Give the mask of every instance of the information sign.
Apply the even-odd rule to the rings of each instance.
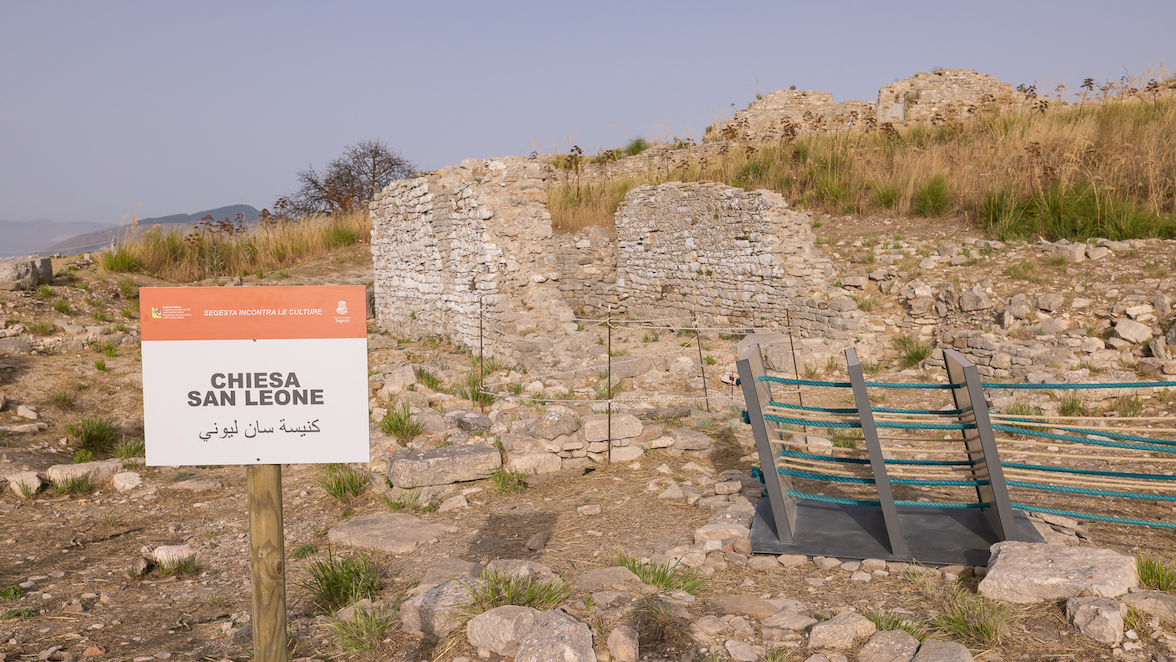
[[[154,466],[368,462],[369,458],[365,288],[361,286],[318,286],[310,287],[211,287],[141,288],[140,295],[146,464]]]

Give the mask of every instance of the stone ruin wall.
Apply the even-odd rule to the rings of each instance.
[[[847,338],[859,329],[861,314],[848,297],[826,298],[834,271],[830,261],[815,254],[811,220],[807,214],[791,211],[780,194],[765,190],[749,192],[716,183],[671,183],[630,190],[615,216],[619,249],[617,285],[633,318],[697,317],[705,326],[747,325],[770,328],[784,325],[786,308],[804,336]]]
[[[766,142],[809,132],[815,133],[867,128],[883,123],[954,121],[987,109],[1020,107],[1026,100],[1026,95],[989,75],[963,69],[947,69],[928,73],[921,73],[882,87],[875,103],[857,101],[835,102],[832,93],[791,89],[775,91],[753,102],[745,110],[737,111],[734,118],[717,123],[708,138],[714,140],[744,140]]]
[[[879,91],[876,106],[878,122],[917,121],[921,122],[952,121],[964,118],[985,109],[1018,107],[1026,101],[1026,95],[1013,89],[1011,85],[1004,83],[989,75],[963,69],[947,69],[928,73],[920,73],[908,78],[882,87]]]
[[[482,341],[487,354],[522,361],[526,354],[543,349],[516,336],[529,329],[550,333],[565,331],[574,306],[608,304],[610,281],[615,280],[615,249],[606,232],[593,227],[575,236],[554,235],[546,205],[551,168],[537,159],[510,157],[501,159],[470,159],[422,177],[393,182],[371,202],[372,232],[371,248],[375,267],[375,317],[381,328],[398,337],[446,336],[470,348],[479,346],[479,315],[485,316]],[[525,314],[526,308],[538,308],[534,314]]]

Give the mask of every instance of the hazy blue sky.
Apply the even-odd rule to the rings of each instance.
[[[427,170],[477,157],[566,149],[573,142],[591,153],[639,135],[699,135],[712,118],[746,106],[756,94],[787,87],[830,91],[840,100],[873,100],[881,85],[936,67],[977,69],[1010,83],[1065,81],[1076,87],[1086,75],[1103,81],[1160,64],[1176,67],[1176,2],[1039,1],[726,3],[716,2],[411,2],[0,2],[0,219],[117,222],[136,208],[144,218],[239,203],[265,207],[295,187],[295,172],[310,165],[320,166],[356,141],[378,137]]]

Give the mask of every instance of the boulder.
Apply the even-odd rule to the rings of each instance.
[[[533,561],[510,559],[500,559],[489,562],[485,567],[483,573],[491,573],[503,577],[517,577],[533,581],[548,581],[557,579],[557,575],[544,565]]]
[[[912,662],[973,662],[974,658],[966,647],[957,642],[927,639],[922,642]]]
[[[419,544],[435,542],[444,535],[455,533],[460,529],[453,526],[436,523],[430,523],[415,516],[405,513],[389,513],[385,512],[358,517],[344,522],[329,529],[328,540],[333,543],[367,548],[397,554],[408,554],[415,550]]]
[[[482,564],[454,559],[439,564],[429,568],[418,584],[410,591],[410,595],[418,595],[428,590],[451,580],[467,578],[471,579],[480,577],[482,570]]]
[[[770,617],[779,611],[775,605],[754,595],[721,595],[711,599],[711,606],[728,614],[737,614],[762,618]]]
[[[136,472],[121,472],[114,475],[112,479],[112,486],[120,493],[132,490],[140,486],[143,482],[140,474]]]
[[[620,383],[623,379],[636,377],[644,374],[652,370],[654,366],[652,360],[646,357],[626,357],[612,359],[611,378],[611,382],[614,387]]]
[[[491,609],[470,619],[466,627],[467,638],[474,647],[488,650],[500,656],[513,656],[518,650],[520,641],[535,628],[535,619],[543,612],[527,607],[509,605]]]
[[[1121,597],[1124,604],[1146,613],[1155,615],[1166,621],[1176,621],[1176,597],[1165,593],[1147,590],[1133,591]]]
[[[871,636],[868,642],[859,652],[857,658],[858,662],[910,662],[919,648],[919,641],[904,630],[888,630],[877,632]]]
[[[761,647],[755,646],[739,640],[731,639],[726,642],[724,646],[728,653],[735,662],[757,662],[762,659],[766,650]]]
[[[1066,601],[1066,615],[1071,624],[1084,636],[1106,644],[1116,645],[1122,642],[1124,634],[1127,606],[1117,601],[1096,597],[1073,597]]]
[[[629,626],[623,625],[615,628],[610,634],[607,641],[608,649],[612,659],[618,662],[637,662],[639,653],[639,645],[637,631]]]
[[[674,428],[669,431],[669,435],[674,439],[674,448],[682,450],[698,451],[709,449],[714,443],[711,437],[703,433],[693,430],[685,428]]]
[[[74,464],[53,465],[46,470],[46,477],[50,483],[58,484],[64,483],[84,477],[88,477],[92,484],[97,485],[112,479],[114,475],[122,470],[121,460],[113,459]]]
[[[453,446],[421,450],[404,450],[393,453],[389,459],[389,478],[396,487],[407,488],[444,485],[487,478],[501,466],[501,455],[497,449],[485,444],[476,444],[467,446]]]
[[[793,631],[804,631],[810,626],[819,622],[811,616],[808,611],[794,608],[795,607],[786,607],[777,613],[765,618],[762,622],[763,627],[788,630]]]
[[[576,583],[577,588],[590,591],[597,591],[627,584],[634,584],[638,585],[642,583],[639,577],[627,568],[619,566],[591,570],[582,576]]]
[[[554,610],[541,613],[535,617],[534,628],[520,642],[514,662],[596,662],[596,656],[592,644],[592,635],[587,625],[562,612]]]
[[[1131,343],[1136,344],[1144,343],[1152,338],[1152,330],[1150,326],[1128,319],[1121,319],[1115,325],[1113,336]]]
[[[855,612],[845,611],[829,620],[813,625],[809,633],[809,649],[815,649],[828,648],[843,649],[852,647],[856,639],[870,637],[876,630],[876,626],[871,620]]]
[[[573,433],[580,428],[580,424],[575,413],[565,407],[551,407],[540,417],[531,423],[528,427],[528,431],[536,437],[547,440],[553,440],[561,436]]]
[[[1017,603],[1029,603],[1089,595],[1112,598],[1120,596],[1138,585],[1134,559],[1109,550],[1089,547],[1072,547],[1063,545],[1008,541],[993,544],[986,575],[979,585],[979,593],[987,598]]]
[[[400,610],[401,625],[405,631],[416,636],[433,636],[441,640],[461,626],[462,620],[457,608],[470,599],[470,588],[480,588],[484,583],[481,579],[463,580],[453,580],[437,586],[402,603]]]
[[[38,474],[33,471],[23,471],[6,475],[5,478],[8,482],[11,489],[17,496],[25,497],[34,495],[40,490],[42,482]]]
[[[961,294],[959,303],[961,310],[967,312],[986,309],[991,307],[993,304],[980,285],[976,285],[971,288],[966,290]]]

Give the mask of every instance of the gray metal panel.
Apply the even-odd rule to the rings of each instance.
[[[874,480],[889,541],[891,556],[902,557],[907,555],[907,549],[892,492],[865,382],[862,368],[853,348],[845,349],[848,371],[863,436],[867,449]]]
[[[907,556],[893,556],[889,552],[885,527],[877,507],[800,501],[797,510],[797,527],[802,532],[794,543],[784,543],[776,538],[768,502],[762,498],[757,507],[750,538],[753,552],[761,554],[799,554],[854,559],[876,558],[946,565],[958,564],[983,566],[988,564],[991,544],[999,541],[984,514],[974,509],[954,509],[900,506],[898,510],[909,552]],[[1014,511],[1019,539],[1030,542],[1044,542],[1023,512]]]
[[[758,344],[752,344],[737,362],[737,368],[763,476],[773,518],[774,528],[780,542],[792,544],[796,531],[796,499],[786,493],[793,488],[791,478],[780,474],[776,471],[776,459],[771,443],[772,438],[768,430],[763,411],[771,399],[771,392],[767,383],[758,378],[767,374]]]
[[[989,484],[976,487],[979,501],[990,503],[990,507],[982,509],[1000,540],[1027,540],[1016,525],[987,408],[977,368],[958,352],[947,348],[944,352],[945,365],[950,383],[964,385],[951,390],[957,409],[962,410],[958,420],[963,423],[975,423],[975,429],[962,431],[969,458],[974,461],[972,468],[972,480],[987,480]]]

